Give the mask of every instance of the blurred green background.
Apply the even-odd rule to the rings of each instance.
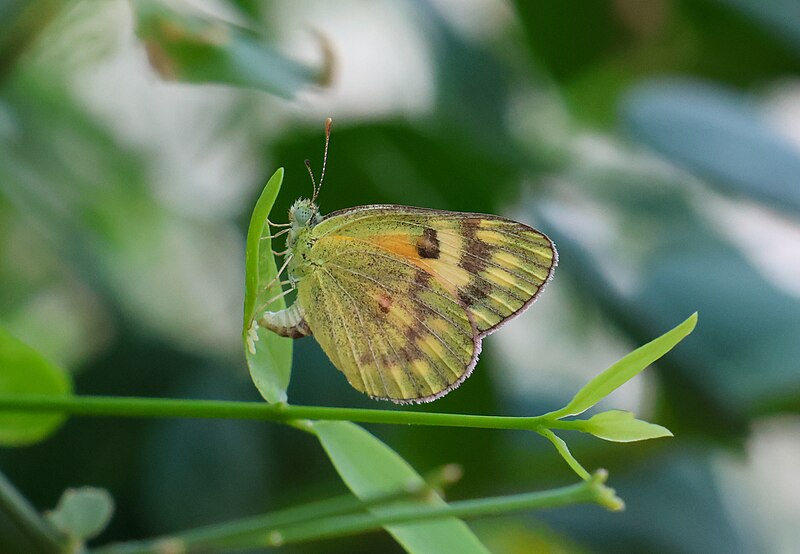
[[[531,416],[563,405],[582,384],[617,358],[699,310],[701,322],[693,335],[651,370],[619,390],[600,407],[629,409],[674,431],[676,438],[622,446],[570,435],[572,450],[589,468],[605,467],[628,510],[618,515],[593,506],[474,522],[470,525],[493,552],[797,552],[800,548],[800,218],[800,5],[794,0],[594,0],[562,2],[467,0],[347,2],[233,0],[168,2],[5,0],[0,4],[0,324],[74,373],[76,393],[259,400],[244,363],[240,335],[245,229],[253,203],[267,178],[280,165],[288,170],[275,213],[312,191],[303,159],[320,168],[325,116],[335,119],[328,170],[320,201],[323,212],[374,202],[504,214],[534,225],[554,238],[562,258],[555,280],[535,307],[488,339],[477,371],[461,388],[424,410]],[[105,486],[115,497],[118,512],[99,542],[140,538],[342,493],[343,486],[313,437],[278,425],[236,421],[73,419],[44,444],[0,452],[0,468],[39,509],[51,508],[67,486]],[[552,487],[573,482],[574,476],[545,440],[514,432],[407,427],[367,426],[421,471],[454,461],[464,465],[465,477],[447,496],[465,498]],[[346,384],[312,339],[297,341],[289,401],[299,404],[377,407]],[[290,552],[399,552],[401,548],[383,533],[292,548]]]

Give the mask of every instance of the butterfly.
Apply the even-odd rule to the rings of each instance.
[[[311,199],[298,199],[289,210],[289,223],[279,225],[288,236],[284,262],[276,279],[286,271],[288,288],[280,296],[296,290],[296,301],[284,310],[263,312],[250,328],[249,343],[252,351],[258,325],[290,338],[313,335],[331,361],[355,388],[375,399],[404,403],[430,402],[447,394],[469,377],[478,360],[483,338],[529,307],[550,280],[559,259],[554,244],[546,235],[524,224],[498,216],[391,205],[366,205],[321,215],[316,200],[324,178],[331,127],[330,117],[326,122],[326,141],[319,187],[306,159],[314,190]]]

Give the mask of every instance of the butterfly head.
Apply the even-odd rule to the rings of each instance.
[[[312,227],[321,221],[321,217],[318,206],[310,199],[301,199],[294,202],[289,211],[289,220],[294,230],[298,230],[302,228],[310,226]]]

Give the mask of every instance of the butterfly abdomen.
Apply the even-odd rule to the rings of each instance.
[[[272,312],[268,311],[258,320],[258,324],[263,327],[267,328],[280,335],[291,338],[299,338],[313,334],[297,304],[293,305],[283,310]]]

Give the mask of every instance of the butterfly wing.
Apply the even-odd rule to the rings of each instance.
[[[315,240],[309,261],[316,269],[299,283],[298,298],[309,325],[323,349],[355,388],[375,397],[400,401],[430,401],[447,393],[468,377],[477,361],[481,338],[530,305],[551,275],[557,259],[553,245],[546,236],[525,225],[501,217],[398,206],[377,205],[355,208],[331,214],[312,229]]]
[[[333,213],[315,227],[315,237],[348,237],[366,242],[401,257],[428,273],[468,310],[481,336],[489,334],[510,318],[524,311],[536,298],[541,289],[551,277],[557,262],[557,254],[553,244],[547,236],[526,225],[499,216],[434,210],[390,205],[377,205],[360,207]]]
[[[369,243],[347,237],[331,235],[317,241],[312,251],[311,263],[318,264],[313,273],[301,280],[298,287],[298,300],[304,311],[306,320],[314,335],[335,366],[343,372],[353,387],[375,398],[392,400],[396,402],[430,401],[448,392],[467,377],[476,363],[480,345],[471,322],[463,306],[427,273],[401,257]]]

